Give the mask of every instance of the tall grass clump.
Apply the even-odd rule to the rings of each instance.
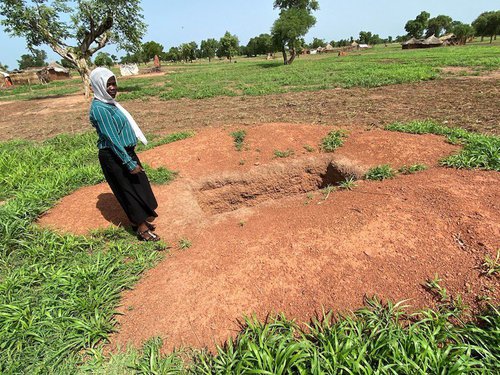
[[[458,128],[450,128],[431,121],[415,121],[407,123],[397,123],[391,124],[386,127],[387,130],[396,131],[414,134],[433,134],[446,136],[450,143],[464,145],[461,151],[442,160],[441,164],[448,167],[471,169],[476,168],[480,169],[500,171],[500,137],[496,136],[484,135],[471,132]]]
[[[40,144],[24,141],[0,143],[0,187],[2,203],[0,207],[0,373],[17,373],[42,374],[59,372],[71,364],[82,350],[94,348],[114,330],[112,317],[122,290],[133,285],[142,271],[156,263],[161,257],[155,250],[165,248],[166,244],[154,245],[135,241],[135,237],[122,228],[97,232],[87,237],[58,233],[38,227],[34,222],[38,216],[54,205],[56,201],[80,187],[103,182],[103,176],[97,160],[96,136],[91,133],[74,136],[59,136]],[[163,182],[170,181],[174,175],[169,170],[150,170]]]
[[[390,165],[386,164],[384,165],[380,165],[369,169],[365,175],[366,180],[376,180],[381,181],[383,180],[392,178],[396,176],[396,172]]]
[[[246,131],[244,130],[240,130],[232,132],[230,134],[233,138],[234,144],[237,151],[241,151],[243,149],[244,141],[246,137]]]
[[[129,354],[118,361],[142,373],[192,374],[348,374],[495,374],[500,370],[500,348],[499,341],[500,313],[492,306],[478,318],[479,323],[460,323],[460,313],[442,308],[437,311],[429,310],[408,314],[404,306],[390,303],[384,304],[375,299],[367,301],[367,306],[349,315],[339,317],[329,313],[319,320],[315,320],[305,329],[282,315],[270,319],[266,324],[254,318],[247,318],[245,325],[235,340],[230,340],[223,346],[219,346],[215,355],[205,351],[186,353],[160,354],[160,339],[155,339],[146,343],[141,353]],[[116,365],[118,357],[114,354],[109,361]],[[184,357],[184,366],[178,361]]]
[[[343,144],[345,139],[347,136],[346,132],[342,130],[335,130],[330,132],[329,132],[327,136],[323,138],[321,142],[320,147],[324,152],[332,152]]]

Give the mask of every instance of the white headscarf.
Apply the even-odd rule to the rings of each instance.
[[[94,98],[105,103],[115,105],[126,117],[133,129],[136,136],[142,143],[146,145],[147,141],[144,135],[139,127],[133,118],[128,111],[123,108],[115,99],[111,97],[107,91],[107,83],[110,78],[115,76],[109,69],[102,67],[98,67],[91,72],[90,77],[90,81],[94,94]]]

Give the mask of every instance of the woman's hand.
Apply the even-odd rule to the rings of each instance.
[[[144,171],[144,169],[139,165],[138,165],[131,171],[130,172],[131,174],[135,174],[134,175]]]

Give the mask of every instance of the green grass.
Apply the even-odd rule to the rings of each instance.
[[[429,168],[425,165],[421,164],[416,164],[408,166],[406,164],[398,169],[398,173],[405,174],[403,175],[413,174],[427,169]]]
[[[279,150],[274,150],[274,156],[277,158],[286,158],[294,155],[294,153],[295,153],[293,149],[288,149],[283,151]]]
[[[244,142],[246,135],[246,131],[244,130],[240,130],[233,132],[230,134],[233,138],[235,147],[237,151],[241,151],[243,148]]]
[[[134,234],[122,228],[111,228],[95,232],[87,237],[56,233],[36,226],[33,221],[59,199],[80,187],[103,182],[103,177],[97,159],[96,136],[92,133],[75,136],[60,136],[39,144],[25,141],[15,141],[0,144],[0,189],[2,202],[0,209],[0,373],[59,373],[68,366],[74,369],[79,351],[93,349],[114,330],[112,317],[120,297],[120,292],[134,284],[141,272],[157,263],[162,255],[156,251],[169,247],[163,243],[148,243],[136,241]],[[152,180],[171,181],[173,174],[165,169],[151,170]]]
[[[441,76],[441,68],[446,66],[467,67],[471,75],[500,68],[499,46],[483,44],[421,50],[401,50],[401,45],[393,44],[386,48],[378,46],[368,51],[356,51],[347,56],[340,58],[333,54],[326,54],[310,56],[299,56],[292,65],[284,66],[278,53],[274,61],[267,61],[263,57],[253,58],[237,57],[238,64],[216,62],[208,63],[201,60],[192,64],[178,64],[165,66],[166,74],[153,77],[139,77],[119,80],[119,100],[146,99],[151,97],[167,100],[184,98],[199,99],[221,96],[253,96],[305,91],[313,91],[336,88],[363,87],[373,87],[437,79]],[[35,85],[28,88],[21,86],[12,90],[0,90],[0,100],[19,100],[58,95],[81,90],[79,78],[67,81],[53,82],[47,85]]]
[[[367,173],[365,175],[365,179],[370,180],[376,180],[381,181],[383,180],[392,178],[396,176],[396,172],[390,165],[386,164],[384,165],[380,165],[369,169]]]
[[[407,123],[396,123],[386,126],[387,130],[416,134],[434,134],[446,136],[450,143],[463,145],[463,150],[442,160],[441,165],[456,168],[493,170],[500,171],[500,137],[484,135],[467,131],[459,128],[450,128],[431,121],[414,121]]]
[[[344,139],[348,136],[347,135],[344,130],[336,130],[328,133],[328,135],[324,138],[323,138],[321,142],[320,147],[324,152],[332,152],[339,147],[344,143]]]
[[[357,186],[355,177],[352,176],[345,179],[345,180],[340,182],[338,186],[340,190],[352,190]]]
[[[130,373],[153,374],[374,374],[491,374],[500,372],[500,351],[498,329],[500,325],[500,313],[493,306],[478,318],[479,324],[461,323],[464,312],[456,309],[450,310],[444,306],[438,311],[427,310],[409,314],[401,304],[382,304],[374,299],[367,301],[367,306],[348,316],[334,316],[328,313],[320,320],[312,321],[307,329],[303,329],[282,315],[270,319],[266,325],[254,318],[247,318],[245,327],[234,341],[230,341],[218,349],[215,355],[205,351],[179,352],[167,355],[160,354],[161,341],[158,337],[147,342],[141,352],[133,351],[112,355],[106,362],[99,353],[94,362],[90,361],[82,367],[81,371],[103,374],[123,374]]]

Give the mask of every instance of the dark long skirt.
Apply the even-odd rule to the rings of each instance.
[[[131,222],[136,225],[146,221],[148,217],[157,217],[155,210],[158,206],[157,202],[153,193],[148,179],[146,173],[131,174],[122,162],[111,149],[99,149],[99,159],[104,176],[115,196]],[[127,148],[126,151],[138,164],[142,166],[133,148]]]

